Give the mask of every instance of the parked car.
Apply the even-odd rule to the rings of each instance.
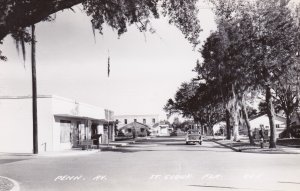
[[[186,140],[186,144],[193,143],[200,143],[198,144],[202,145],[202,138],[201,133],[197,130],[188,130],[187,132],[185,142]]]

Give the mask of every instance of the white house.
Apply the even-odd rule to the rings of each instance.
[[[37,102],[38,116],[38,142],[39,152],[50,151],[56,151],[70,149],[79,145],[84,140],[89,140],[95,135],[101,135],[102,141],[113,140],[114,136],[113,121],[113,112],[102,108],[53,95],[48,95],[46,96],[38,96]],[[5,97],[0,97],[1,132],[0,135],[0,152],[28,153],[32,153],[33,147],[32,111],[32,100],[31,96],[7,96]]]
[[[270,132],[270,128],[269,119],[267,115],[268,114],[265,114],[261,115],[254,117],[249,120],[250,122],[251,130],[259,130],[262,128],[266,130],[269,130],[269,134]],[[278,137],[281,132],[286,128],[286,118],[278,115],[275,115],[274,122],[275,120],[276,133],[276,137]]]
[[[224,131],[226,128],[226,122],[222,121],[220,121],[216,123],[213,125],[213,132],[214,134],[218,134],[223,135],[223,133],[226,131]]]
[[[172,126],[171,128],[170,125],[166,124],[156,123],[151,129],[151,135],[158,136],[170,136],[170,134],[173,130]]]

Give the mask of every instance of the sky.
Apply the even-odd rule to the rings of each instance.
[[[195,51],[177,28],[168,24],[167,19],[152,20],[152,25],[157,33],[140,33],[134,25],[128,28],[128,32],[119,37],[110,27],[104,26],[103,35],[97,33],[94,39],[89,17],[83,12],[81,6],[74,6],[75,13],[70,10],[65,10],[57,13],[55,21],[38,23],[36,29],[37,49],[36,53],[37,67],[37,90],[39,95],[56,95],[77,100],[78,101],[113,110],[115,115],[132,114],[159,114],[161,119],[166,118],[163,108],[169,98],[173,98],[176,91],[182,82],[188,81],[197,74],[192,71],[196,64],[196,60],[201,58],[199,52]],[[21,53],[19,55],[11,37],[7,36],[2,47],[3,54],[8,57],[8,61],[0,63],[0,96],[31,95],[31,83],[30,46],[25,47],[27,51],[25,65]],[[201,7],[199,15],[201,26],[203,30],[200,35],[202,43],[216,27],[212,11],[205,4]],[[107,66],[108,54],[110,58],[110,76],[107,75]]]

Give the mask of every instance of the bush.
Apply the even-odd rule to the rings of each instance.
[[[291,129],[291,133],[290,131],[291,136],[296,138],[300,138],[300,125],[295,125],[297,126],[292,126]],[[282,133],[279,134],[279,138],[285,138],[289,137],[287,130],[286,128]]]

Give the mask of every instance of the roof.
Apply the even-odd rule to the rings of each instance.
[[[102,109],[112,112],[112,110],[103,108],[101,107],[90,104],[88,104],[83,102],[79,102],[75,99],[66,98],[61,96],[53,95],[53,94],[51,95],[37,95],[37,98],[41,99],[42,98],[51,98],[61,100],[68,102],[76,103],[78,104],[85,105],[91,107]],[[32,99],[32,95],[25,95],[21,96],[0,96],[0,99],[5,99],[3,100],[8,99]]]
[[[263,113],[261,114],[260,114],[256,116],[249,118],[249,121],[256,119],[265,115],[268,115],[264,113]],[[285,119],[287,119],[285,117],[275,114],[275,117],[279,117]]]
[[[134,122],[127,124],[117,129],[133,128],[145,128],[149,129],[149,126],[146,125],[138,122]]]
[[[108,123],[112,124],[115,122],[113,121],[109,121],[105,119],[101,119],[92,117],[84,116],[80,116],[65,114],[54,114],[54,116],[60,117],[64,117],[76,119],[84,119],[91,120],[100,121],[104,123]]]
[[[115,118],[119,118],[134,117],[157,117],[160,115],[156,114],[147,114],[143,115],[115,115]]]
[[[110,121],[114,121],[113,115],[113,111],[100,107],[93,105],[80,102],[74,99],[65,98],[60,96],[52,95],[38,95],[37,97],[39,101],[44,100],[49,100],[49,107],[51,107],[51,111],[53,115],[63,117],[73,118],[88,119],[101,121],[106,122]],[[24,96],[0,96],[0,101],[7,102],[26,102],[31,101],[32,97],[31,95],[28,95]]]

